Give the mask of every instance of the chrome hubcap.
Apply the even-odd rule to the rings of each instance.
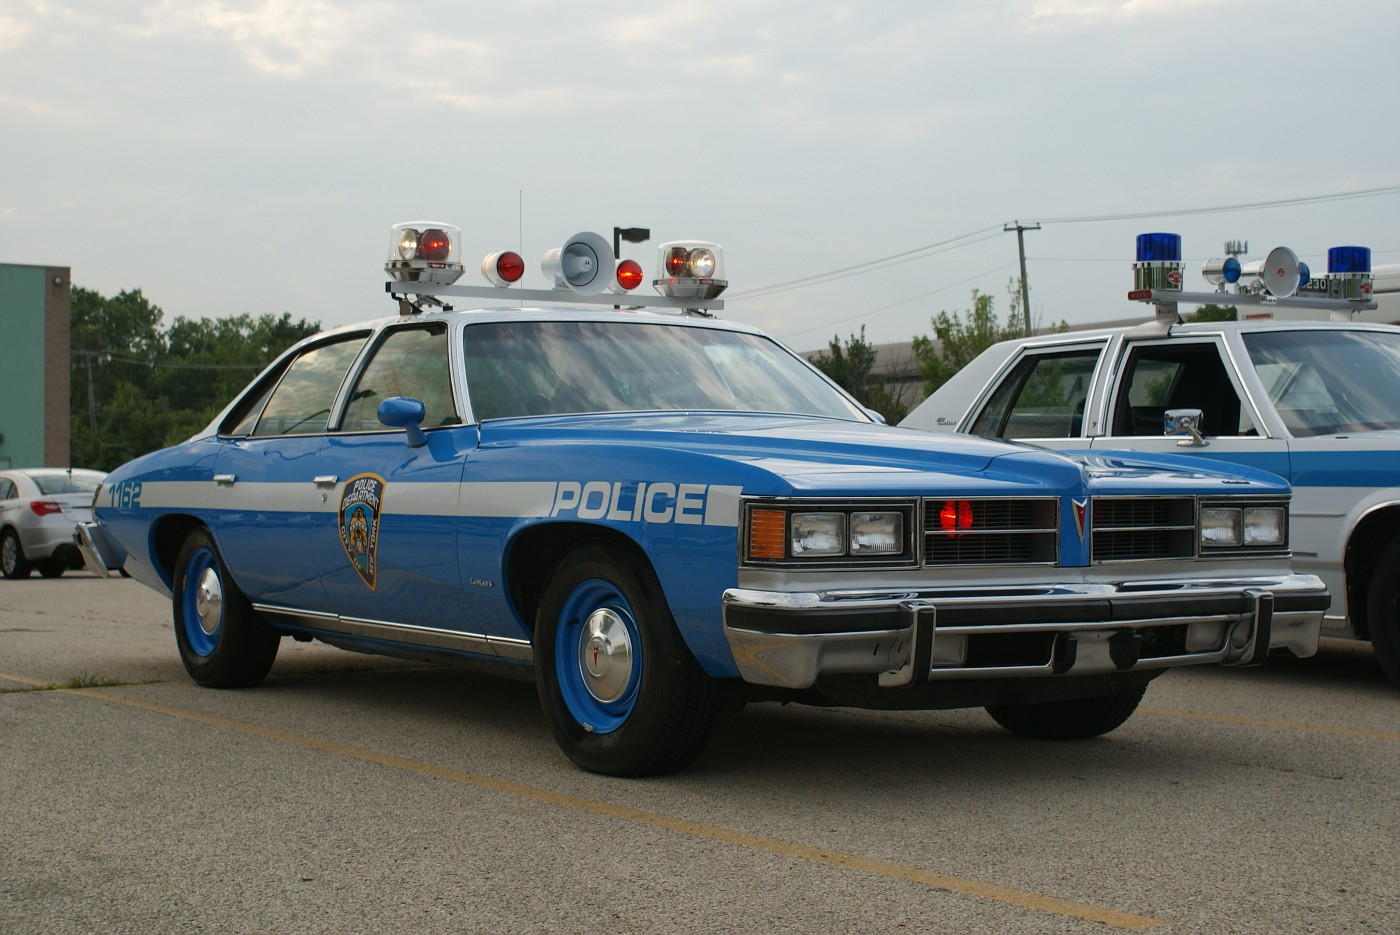
[[[591,613],[584,623],[580,641],[580,669],[586,689],[598,702],[609,703],[618,700],[627,689],[631,675],[633,650],[631,638],[621,617],[609,608],[599,608]]]
[[[222,612],[222,593],[220,580],[216,572],[211,568],[205,568],[200,576],[195,596],[195,606],[201,629],[207,636],[212,636],[217,632]]]

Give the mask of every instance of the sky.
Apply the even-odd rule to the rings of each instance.
[[[1248,260],[1284,244],[1319,271],[1331,245],[1368,245],[1376,265],[1400,263],[1400,8],[1393,0],[1344,0],[1308,5],[1270,0],[792,0],[504,2],[233,0],[0,0],[0,262],[72,267],[72,283],[108,295],[139,288],[165,318],[287,313],[331,327],[396,313],[382,289],[391,223],[425,218],[460,225],[470,285],[481,256],[510,248],[526,257],[525,288],[544,288],[541,255],[579,231],[645,226],[652,240],[622,250],[653,274],[659,242],[691,238],[721,243],[730,286],[722,316],[760,326],[800,351],[860,333],[876,344],[930,334],[933,315],[970,309],[973,289],[992,295],[1001,318],[1017,268],[1016,224],[1041,227],[1024,233],[1031,312],[1037,324],[1086,324],[1152,314],[1125,301],[1138,232],[1181,233],[1190,289],[1208,289],[1195,270],[1233,239],[1249,242]]]

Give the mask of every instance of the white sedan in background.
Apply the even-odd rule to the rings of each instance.
[[[60,577],[66,570],[84,568],[83,557],[72,539],[76,522],[90,520],[93,494],[106,475],[101,471],[66,468],[34,468],[0,471],[0,573],[7,579],[27,578],[35,568],[45,577]]]

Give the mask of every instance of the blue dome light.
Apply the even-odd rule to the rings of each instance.
[[[1328,252],[1328,270],[1329,274],[1346,273],[1371,273],[1371,251],[1368,247],[1352,246],[1331,247]]]
[[[1181,238],[1179,234],[1165,233],[1148,233],[1137,235],[1136,262],[1181,262]]]
[[[1224,260],[1221,270],[1221,273],[1225,282],[1234,283],[1238,282],[1242,272],[1242,265],[1237,257],[1231,256]]]

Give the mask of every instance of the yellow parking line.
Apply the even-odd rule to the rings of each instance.
[[[1163,708],[1143,707],[1138,709],[1140,713],[1145,713],[1185,719],[1208,721],[1257,727],[1265,727],[1279,729],[1396,741],[1400,741],[1400,732],[1306,724],[1302,723]]]
[[[1169,924],[1162,920],[936,872],[917,867],[748,833],[660,813],[627,807],[366,749],[135,698],[106,689],[63,689],[61,691],[290,744],[528,800],[628,821],[772,854],[923,885],[938,890],[972,896],[1012,906],[1105,925],[1122,930],[1141,930]],[[0,678],[32,682],[2,674]]]

